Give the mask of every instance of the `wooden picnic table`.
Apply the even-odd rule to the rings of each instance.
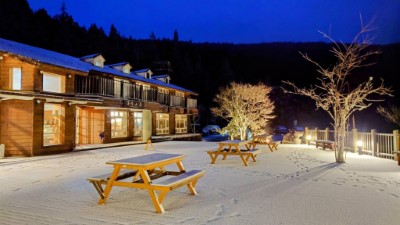
[[[253,145],[253,149],[254,148],[258,145],[267,145],[271,152],[273,152],[273,150],[277,150],[278,145],[279,141],[273,141],[272,139],[272,135],[263,134],[261,135],[257,135],[253,136],[251,144]]]
[[[164,209],[162,205],[162,202],[167,192],[186,184],[193,196],[197,194],[195,187],[198,179],[204,175],[205,171],[197,170],[185,171],[182,161],[186,155],[178,154],[154,153],[152,154],[106,162],[106,164],[114,166],[113,172],[107,179],[107,184],[104,191],[95,185],[95,184],[99,185],[94,178],[87,179],[92,182],[98,190],[101,197],[98,202],[98,204],[104,204],[114,186],[143,189],[147,190],[155,207],[157,213],[163,213]],[[125,181],[119,179],[121,170],[127,171],[126,170],[134,171],[133,180]],[[172,164],[176,164],[178,171],[167,171],[165,167]],[[162,180],[160,183],[155,180],[165,176],[172,176],[171,178]],[[159,196],[156,191],[160,192]]]
[[[211,159],[211,164],[214,164],[219,154],[223,155],[223,160],[225,160],[228,155],[233,155],[240,156],[245,166],[248,166],[248,161],[251,157],[255,163],[257,154],[261,151],[258,150],[253,148],[253,146],[250,141],[244,140],[225,140],[227,141],[218,142],[219,146],[217,150],[213,150],[206,152],[210,155]]]

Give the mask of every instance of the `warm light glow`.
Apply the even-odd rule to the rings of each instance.
[[[360,140],[359,139],[356,143],[357,146],[360,147],[363,145],[362,141]]]
[[[307,140],[311,140],[311,135],[307,135],[306,138]]]

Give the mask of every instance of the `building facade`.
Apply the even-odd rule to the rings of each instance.
[[[154,136],[171,136],[190,133],[190,122],[197,114],[197,93],[169,83],[169,76],[159,76],[152,78],[152,73],[147,68],[145,73],[130,72],[132,67],[127,61],[110,65],[104,64],[106,60],[102,54],[95,54],[78,58],[51,51],[3,39],[0,40],[0,142],[5,149],[5,156],[32,156],[62,153],[71,151],[77,146],[82,145],[133,141],[145,141]]]

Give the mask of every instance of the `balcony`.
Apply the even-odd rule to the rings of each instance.
[[[172,107],[176,107],[197,108],[197,99],[187,98],[179,96],[163,93],[158,92],[157,88],[153,88],[151,87],[120,80],[116,80],[109,78],[98,76],[89,76],[85,77],[81,76],[76,76],[75,81],[75,91],[76,95],[99,96],[112,97],[121,99],[126,100],[133,100],[145,102],[158,102],[159,104],[166,105]]]

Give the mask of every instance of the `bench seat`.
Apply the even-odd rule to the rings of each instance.
[[[198,179],[204,176],[205,172],[204,170],[191,170],[184,173],[179,174],[181,175],[174,176],[165,180],[159,182],[155,181],[152,182],[151,186],[156,190],[167,190],[169,191],[175,189],[184,185],[190,185],[190,184],[194,186]]]
[[[109,174],[105,174],[89,178],[87,178],[88,181],[93,184],[93,185],[100,196],[101,198],[105,198],[104,197],[103,191],[104,192],[102,185],[108,184],[107,183],[110,178],[112,174],[113,173],[107,173]],[[136,175],[137,171],[135,170],[128,170],[125,169],[121,170],[116,180],[122,180],[130,177],[134,177]]]

